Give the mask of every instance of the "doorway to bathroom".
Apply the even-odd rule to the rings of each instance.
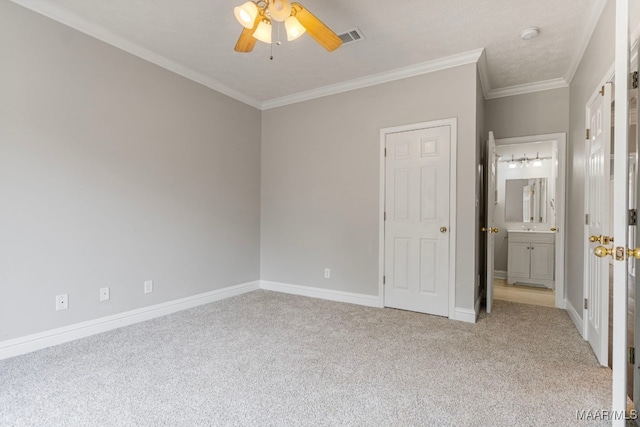
[[[494,152],[488,156],[494,164],[488,165],[495,173],[492,188],[494,200],[487,215],[491,220],[488,230],[493,241],[488,269],[493,272],[493,280],[488,284],[487,307],[491,306],[489,298],[544,306],[564,308],[564,223],[565,153],[566,135],[562,133],[499,139],[495,140]]]

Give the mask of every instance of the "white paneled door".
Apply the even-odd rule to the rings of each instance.
[[[489,132],[487,144],[486,166],[487,176],[486,220],[487,226],[481,229],[487,233],[486,248],[486,312],[491,314],[493,302],[494,268],[495,235],[499,230],[495,227],[494,220],[494,215],[496,199],[497,177],[497,166],[495,148],[496,144],[493,132]]]
[[[596,94],[587,108],[588,128],[588,137],[586,141],[585,211],[586,237],[591,239],[590,247],[585,258],[585,294],[587,299],[585,307],[587,338],[601,365],[608,366],[609,296],[609,259],[593,256],[593,249],[599,244],[609,245],[609,237],[613,234],[610,229],[609,210],[611,136],[611,114],[612,86],[609,82]]]
[[[449,250],[450,244],[449,221],[450,197],[456,196],[450,194],[450,161],[451,125],[386,134],[385,146],[385,266],[384,306],[444,316],[449,316]]]

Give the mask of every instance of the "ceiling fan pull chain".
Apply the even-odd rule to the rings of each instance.
[[[280,29],[281,27],[280,23],[278,23],[276,24],[277,32],[277,36],[276,45],[279,46],[281,45],[280,33]]]

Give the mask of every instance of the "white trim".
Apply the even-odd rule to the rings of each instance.
[[[260,281],[260,289],[307,297],[316,298],[338,302],[348,303],[371,307],[380,307],[379,302],[379,296],[353,293],[328,289],[291,284],[267,281]]]
[[[453,320],[457,320],[469,323],[476,323],[477,316],[475,310],[466,309],[460,308],[454,308],[454,315],[449,317]],[[478,308],[479,310],[479,305]]]
[[[449,126],[451,131],[450,152],[450,182],[449,231],[450,235],[449,248],[449,297],[448,318],[457,319],[455,312],[456,278],[456,237],[457,233],[456,210],[457,206],[456,202],[457,186],[456,174],[457,168],[457,118],[451,118],[420,123],[384,128],[380,130],[380,149],[379,208],[379,267],[378,271],[379,277],[379,306],[384,308],[384,289],[383,280],[385,259],[384,252],[385,241],[384,236],[385,188],[386,165],[385,160],[385,146],[387,134],[423,129],[442,126]]]
[[[490,84],[488,67],[485,50],[484,49],[477,63],[477,70],[480,78],[481,86],[484,98],[487,99],[491,91],[491,84]]]
[[[407,78],[474,63],[482,56],[484,49],[477,49],[472,51],[396,69],[389,71],[362,77],[347,81],[310,90],[297,93],[291,95],[264,101],[261,106],[263,110],[274,108],[345,92]]]
[[[254,281],[191,296],[96,319],[14,339],[0,342],[0,360],[31,352],[78,339],[163,316],[180,311],[217,301],[249,292],[259,289],[259,281]]]
[[[497,89],[492,89],[485,96],[486,99],[492,99],[511,96],[544,91],[549,90],[568,87],[569,85],[565,79],[561,78],[514,86]]]
[[[578,49],[575,50],[567,71],[564,76],[564,80],[570,84],[574,77],[585,53],[594,31],[605,7],[607,0],[596,0],[592,5],[589,15],[578,45]]]
[[[506,280],[507,278],[507,271],[501,270],[494,270],[494,278],[497,279],[501,279]]]
[[[583,339],[587,340],[585,333],[584,324],[583,320],[579,315],[568,299],[565,300],[566,311],[570,318],[573,322]]]
[[[501,145],[507,145],[532,142],[547,141],[556,141],[558,149],[558,163],[557,176],[558,184],[556,188],[556,200],[562,200],[562,203],[557,203],[556,222],[558,231],[556,234],[556,240],[555,263],[556,268],[555,275],[555,306],[558,308],[564,308],[566,295],[566,274],[565,270],[566,248],[566,208],[567,200],[565,192],[567,179],[567,157],[566,152],[567,138],[566,133],[555,133],[553,134],[547,134],[508,138],[496,139],[496,146]]]
[[[239,101],[259,109],[262,105],[257,101],[213,78],[207,76],[156,53],[129,40],[115,34],[103,27],[88,21],[49,1],[41,0],[10,0],[19,5],[56,21],[115,47],[175,73],[188,79],[196,82]]]

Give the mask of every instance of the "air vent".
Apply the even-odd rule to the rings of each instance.
[[[342,34],[338,35],[338,37],[342,40],[343,44],[348,44],[363,40],[364,40],[364,36],[361,31],[357,28],[350,30]]]

